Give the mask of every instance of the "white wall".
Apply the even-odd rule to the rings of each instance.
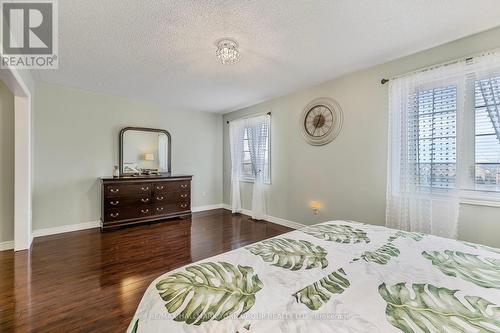
[[[14,237],[14,96],[1,80],[0,82],[0,171],[0,243],[9,241],[13,241]]]
[[[292,94],[224,115],[224,203],[230,203],[230,160],[228,146],[228,128],[226,121],[250,114],[272,111],[271,151],[272,155],[272,184],[268,186],[268,215],[306,224],[335,219],[347,219],[382,225],[385,220],[388,98],[387,85],[381,85],[379,80],[438,63],[483,51],[500,47],[500,27],[492,30],[377,66],[356,72]],[[339,102],[344,112],[344,127],[338,138],[328,145],[317,147],[308,144],[301,138],[299,119],[304,107],[314,98],[330,96]],[[459,232],[459,238],[500,247],[500,208],[462,205]],[[243,208],[249,208],[252,184],[242,183]],[[311,200],[320,201],[323,205],[319,215],[315,216],[309,206]]]
[[[100,220],[100,188],[99,177],[111,175],[113,166],[118,164],[118,135],[121,128],[128,126],[159,128],[168,130],[172,136],[172,173],[194,175],[192,186],[192,207],[222,203],[222,116],[216,114],[175,110],[166,110],[154,105],[128,99],[76,90],[43,83],[36,83],[36,101],[34,131],[34,142],[35,146],[34,165],[35,178],[33,204],[33,230]]]

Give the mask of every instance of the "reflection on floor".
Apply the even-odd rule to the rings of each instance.
[[[220,209],[194,214],[191,220],[174,220],[104,233],[94,229],[38,238],[34,242],[31,251],[6,251],[0,252],[0,332],[124,332],[146,288],[157,276],[186,264],[241,247],[251,243],[287,232],[291,229],[267,222],[257,222],[244,215],[233,215],[225,210]]]

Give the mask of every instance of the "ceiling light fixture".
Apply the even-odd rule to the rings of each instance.
[[[219,60],[222,64],[234,64],[240,61],[240,53],[238,49],[238,44],[235,40],[227,38],[216,41],[217,50],[216,51],[216,55]]]

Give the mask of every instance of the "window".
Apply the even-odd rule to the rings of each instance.
[[[243,151],[242,172],[243,180],[249,181],[253,181],[255,178],[255,173],[259,171],[254,169],[252,159],[252,155],[250,150],[251,144],[250,140],[251,134],[251,129],[246,126],[244,130],[243,145]],[[269,147],[270,141],[270,132],[269,123],[265,123],[256,131],[258,131],[257,135],[260,135],[264,148],[260,151],[263,151],[264,155],[263,157],[264,161],[264,183],[270,183],[270,151]]]
[[[476,197],[483,199],[485,194],[491,196],[487,199],[500,200],[500,69],[486,73],[464,71],[462,78],[456,75],[451,78],[436,81],[440,83],[423,82],[408,93],[406,136],[408,145],[408,167],[414,176],[409,180],[421,189],[459,189],[472,198]]]
[[[475,145],[474,178],[475,188],[479,190],[500,192],[500,117],[499,113],[500,107],[500,76],[484,79],[475,81]]]
[[[456,142],[457,86],[450,86],[420,91],[417,96],[418,102],[418,117],[417,147],[415,159],[417,164],[418,176],[418,184],[425,187],[444,188],[455,187],[456,169],[456,160],[457,156],[456,147]]]

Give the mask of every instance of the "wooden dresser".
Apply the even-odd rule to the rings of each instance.
[[[115,178],[111,177],[101,178],[101,188],[102,193],[101,198],[101,230],[106,230],[118,227],[160,220],[175,217],[188,217],[191,213],[191,182],[192,176],[174,175],[167,174],[159,176],[142,176],[136,177],[128,176]]]

